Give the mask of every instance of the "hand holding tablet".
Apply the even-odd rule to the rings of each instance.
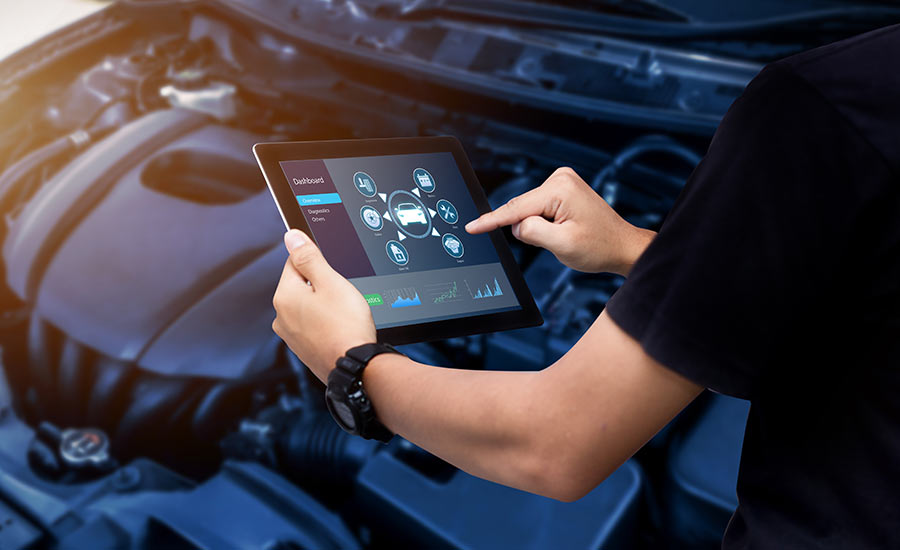
[[[464,231],[465,224],[491,209],[458,141],[450,137],[257,144],[253,149],[286,226],[302,230],[317,243],[328,263],[362,293],[370,307],[380,340],[398,344],[537,325],[543,322],[501,232],[473,235]]]

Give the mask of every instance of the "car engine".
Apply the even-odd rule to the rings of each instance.
[[[250,151],[254,142],[452,134],[461,140],[494,207],[537,185],[558,166],[571,166],[626,219],[643,227],[658,229],[726,110],[766,61],[860,29],[827,28],[813,40],[802,25],[761,36],[702,29],[695,35],[662,42],[614,32],[588,32],[561,12],[521,11],[513,23],[500,21],[481,4],[444,2],[231,0],[120,2],[40,40],[0,63],[0,198],[3,283],[0,287],[0,548],[187,548],[342,549],[396,547],[509,548],[605,548],[716,547],[732,510],[746,402],[705,394],[587,497],[573,503],[557,502],[474,478],[398,437],[387,446],[346,435],[327,416],[321,385],[273,333],[271,298],[285,258],[282,223]],[[523,244],[506,235],[546,321],[538,328],[404,346],[404,353],[430,364],[494,370],[541,369],[563,355],[590,325],[623,280],[615,275],[585,275],[566,269],[549,253]],[[680,14],[657,6],[650,19],[674,26]],[[528,16],[552,16],[553,26],[526,25]],[[859,25],[885,24],[877,11]]]

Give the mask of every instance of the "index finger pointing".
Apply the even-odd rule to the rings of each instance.
[[[485,213],[465,226],[466,231],[473,234],[488,232],[501,227],[517,223],[530,216],[543,216],[549,209],[545,187],[540,186],[512,199],[492,212]]]

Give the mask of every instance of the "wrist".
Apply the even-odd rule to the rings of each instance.
[[[389,345],[380,343],[368,342],[348,350],[337,362],[336,367],[328,374],[326,393],[326,403],[336,422],[347,432],[369,439],[377,439],[386,442],[394,435],[378,418],[366,381],[372,379],[365,375],[379,364],[378,358],[385,355],[403,354]]]
[[[366,375],[376,370],[380,370],[379,365],[392,361],[399,357],[406,358],[399,350],[395,350],[395,353],[379,353],[368,360],[367,365],[363,373],[363,380],[365,383]],[[355,343],[348,344],[340,354],[336,356],[335,360],[330,367],[335,368],[338,360],[342,357],[347,356],[347,352],[353,348],[367,344],[374,344],[378,342],[373,337],[372,339],[360,340]]]
[[[363,373],[363,382],[364,386],[368,385],[370,387],[377,377],[379,372],[384,370],[383,365],[404,356],[393,354],[381,354],[371,359],[368,366]]]
[[[623,242],[622,256],[614,272],[627,278],[634,265],[655,237],[657,232],[633,226],[631,225],[629,238],[625,239]]]
[[[346,356],[347,351],[358,346],[369,343],[373,343],[377,340],[374,337],[370,339],[361,338],[349,339],[333,347],[330,352],[326,354],[324,368],[320,377],[323,382],[327,383],[327,378],[330,373],[336,366],[338,360],[342,357]]]

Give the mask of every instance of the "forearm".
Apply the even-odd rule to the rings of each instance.
[[[505,372],[456,370],[423,365],[395,354],[378,355],[364,372],[364,384],[381,421],[394,432],[471,474],[510,486],[563,500],[577,499],[603,480],[703,389],[644,355],[639,343],[627,336],[604,314],[563,358],[540,372]]]
[[[381,420],[389,429],[471,474],[532,492],[548,493],[541,477],[540,453],[535,450],[535,434],[542,431],[535,423],[540,422],[540,372],[499,372],[450,369],[422,365],[402,356],[386,354],[375,357],[364,373],[364,384]]]

